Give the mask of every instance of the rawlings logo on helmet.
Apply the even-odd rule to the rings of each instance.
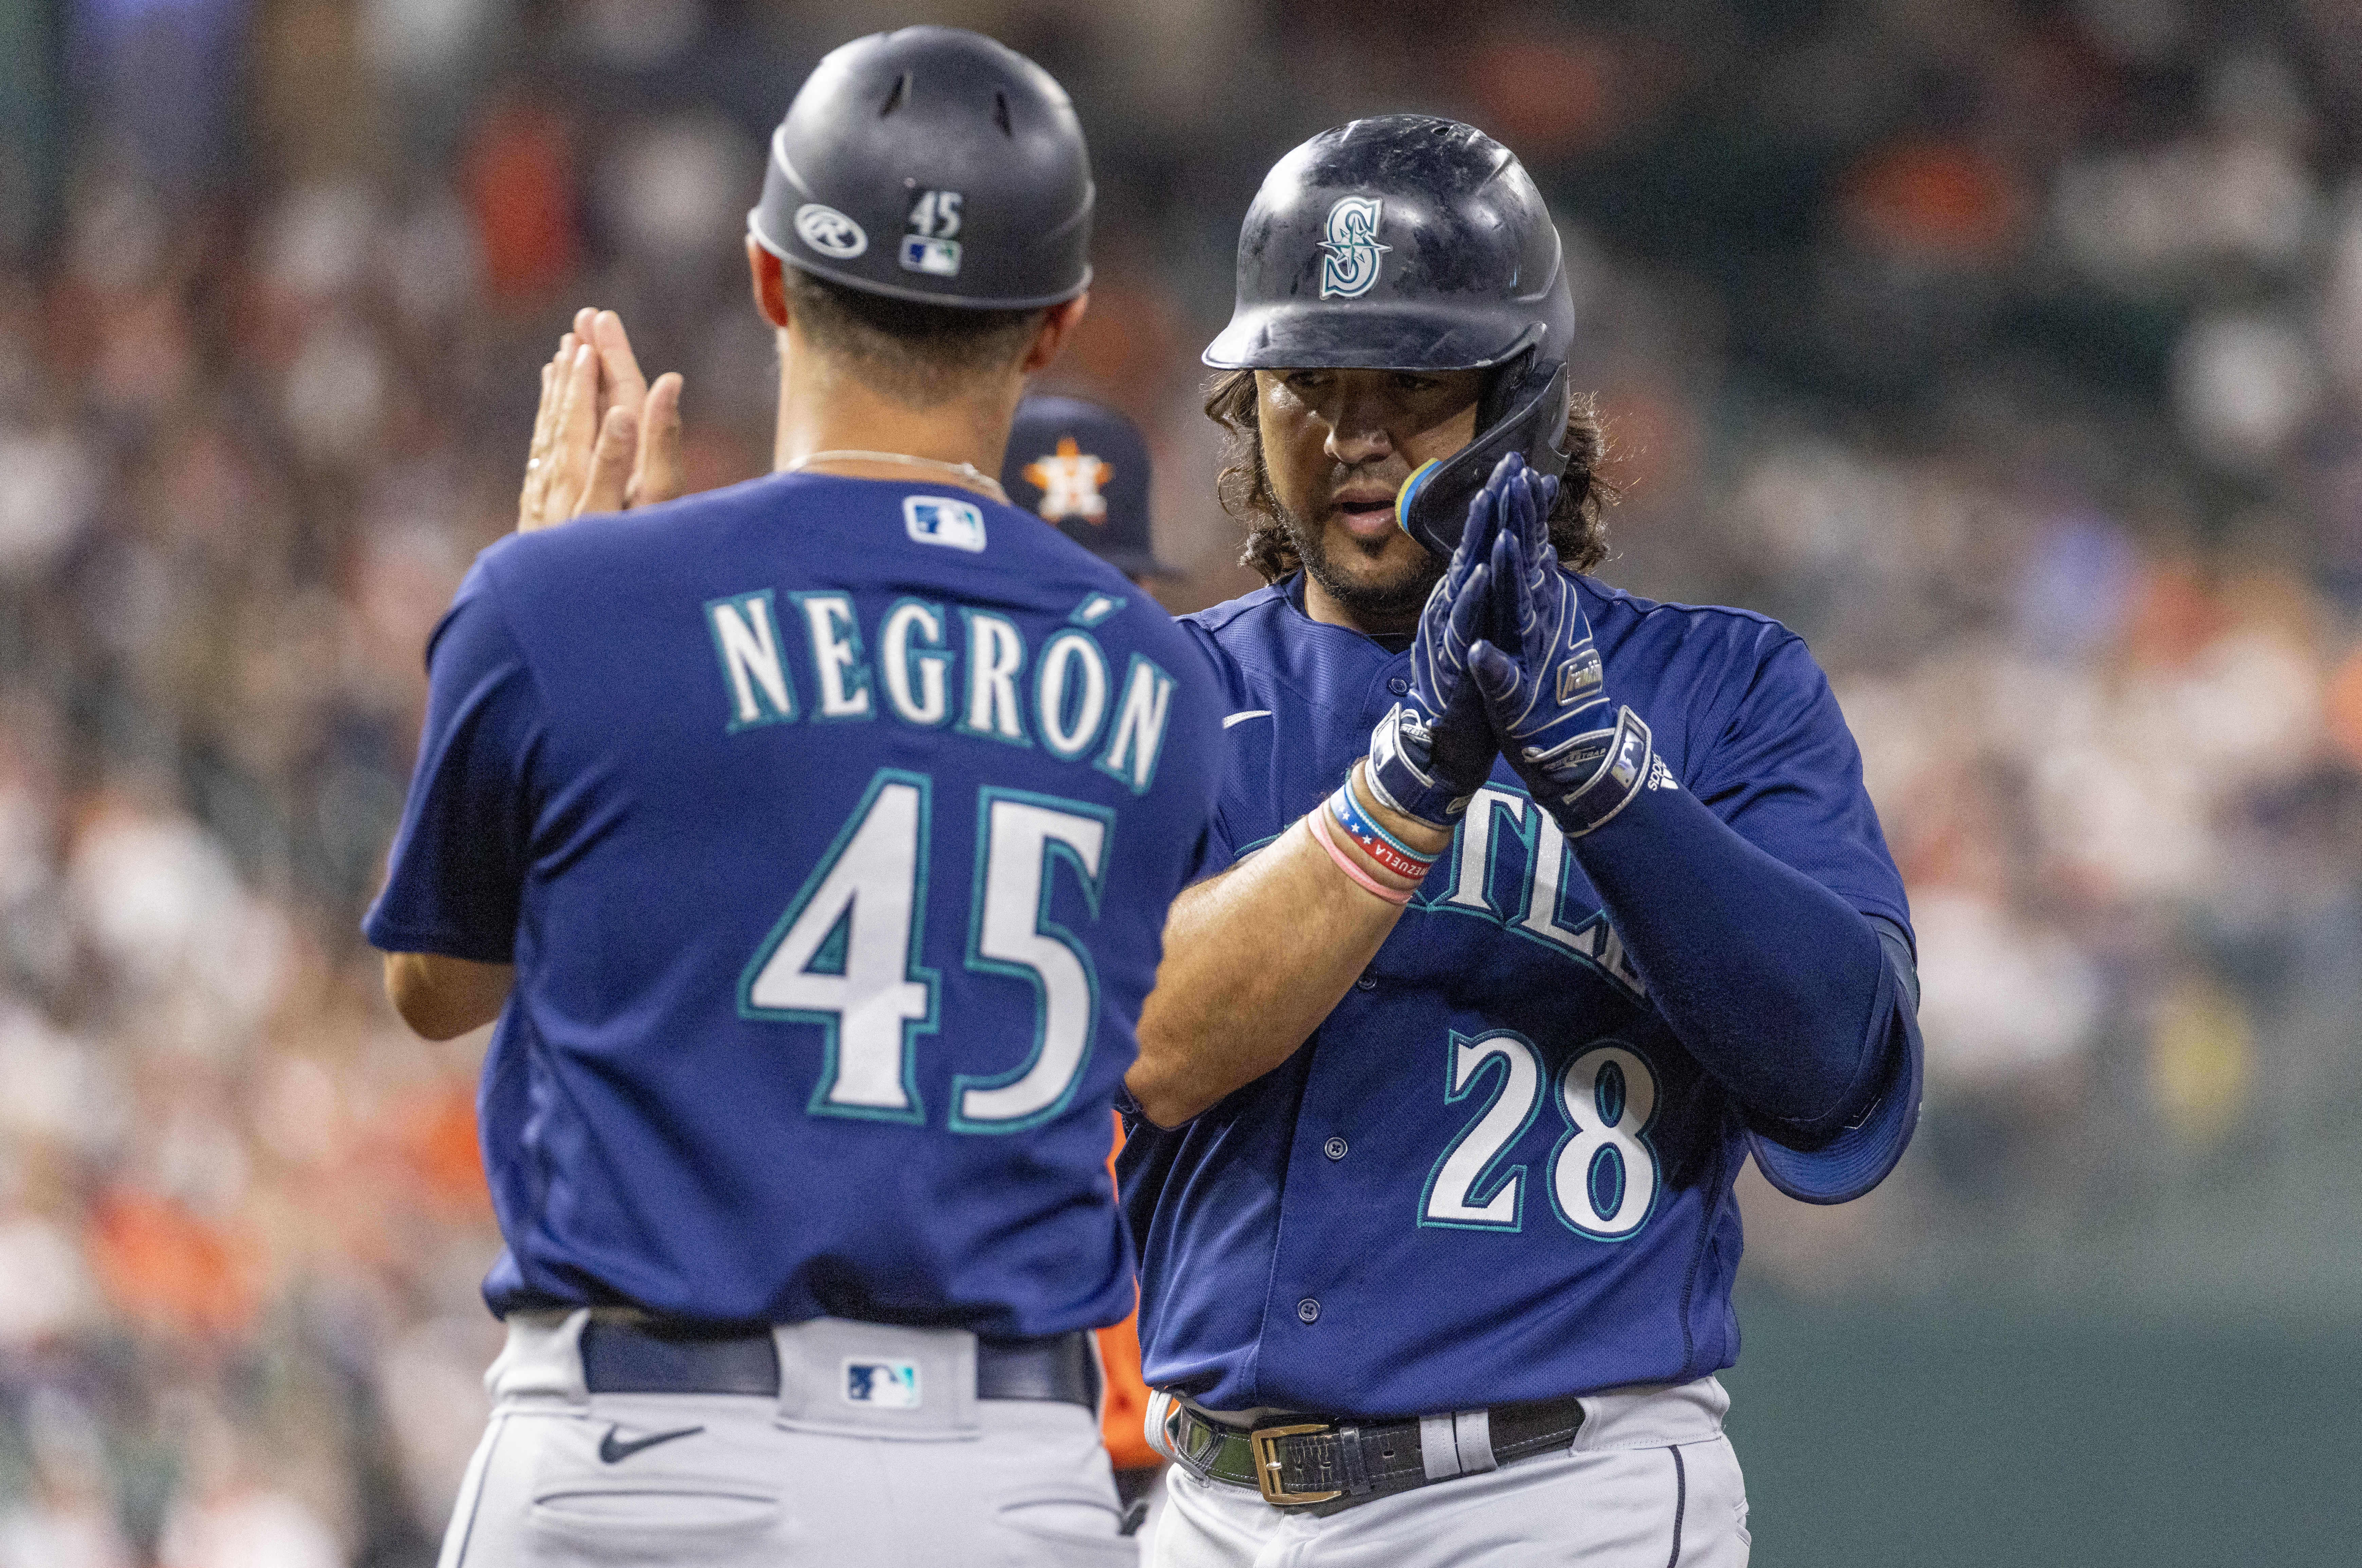
[[[867,237],[860,225],[847,215],[817,202],[802,204],[794,216],[794,226],[799,237],[812,248],[838,259],[849,259],[862,255],[867,248]]]
[[[1383,200],[1373,197],[1345,197],[1333,204],[1326,220],[1321,248],[1325,252],[1320,293],[1322,298],[1355,298],[1366,293],[1378,279],[1382,254],[1393,248],[1376,240]]]

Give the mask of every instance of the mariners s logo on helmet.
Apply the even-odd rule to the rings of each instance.
[[[1383,200],[1371,197],[1344,197],[1334,204],[1327,216],[1321,248],[1325,252],[1320,292],[1322,298],[1356,298],[1367,293],[1378,279],[1382,254],[1393,248],[1377,241]]]

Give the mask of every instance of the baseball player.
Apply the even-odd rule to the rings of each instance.
[[[748,249],[756,297],[781,344],[777,473],[734,488],[517,536],[483,553],[429,646],[429,714],[387,886],[366,923],[404,1018],[440,1036],[499,1017],[482,1077],[484,1158],[506,1247],[485,1286],[509,1340],[488,1378],[496,1407],[446,1539],[443,1565],[1115,1563],[1132,1561],[1098,1436],[1091,1331],[1131,1309],[1133,1261],[1108,1174],[1109,1110],[1158,959],[1162,920],[1205,830],[1219,740],[1215,692],[1188,638],[1117,571],[1005,501],[993,478],[1025,377],[1049,361],[1083,314],[1092,188],[1082,137],[1065,93],[1032,62],[977,35],[931,27],[859,39],[826,58],[776,132]],[[620,480],[670,409],[622,365],[621,331],[602,315],[571,349],[524,492],[528,524],[678,485]]]
[[[1745,1494],[1715,1372],[1735,1361],[1736,1172],[1751,1154],[1774,1186],[1810,1202],[1849,1200],[1893,1166],[1915,1122],[1920,1078],[1907,910],[1843,719],[1803,642],[1749,612],[1648,602],[1582,575],[1602,558],[1597,428],[1567,385],[1573,315],[1551,217],[1513,155],[1464,124],[1392,116],[1321,133],[1271,171],[1242,230],[1235,315],[1204,357],[1228,374],[1209,404],[1237,441],[1227,482],[1270,586],[1187,621],[1227,687],[1226,759],[1203,879],[1174,905],[1159,985],[1142,1019],[1120,1181],[1142,1253],[1142,1331],[1153,1439],[1177,1463],[1152,1560],[1169,1568],[1555,1563],[1688,1568],[1746,1561]]]

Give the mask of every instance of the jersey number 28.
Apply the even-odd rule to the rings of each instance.
[[[750,1019],[819,1024],[824,1032],[825,1060],[808,1108],[813,1113],[910,1122],[925,1120],[915,1080],[915,1039],[937,1029],[940,975],[922,964],[933,782],[923,775],[885,768],[879,774],[741,978],[739,1011]],[[977,848],[965,966],[970,970],[1028,980],[1036,997],[1032,1051],[1024,1062],[1003,1074],[954,1077],[949,1123],[953,1131],[983,1133],[1015,1132],[1057,1115],[1070,1100],[1090,1052],[1098,1013],[1098,982],[1087,948],[1049,915],[1056,867],[1069,867],[1096,921],[1112,814],[1097,806],[988,787],[979,791]]]
[[[1657,1083],[1646,1058],[1622,1042],[1606,1039],[1577,1053],[1556,1077],[1552,1096],[1567,1129],[1551,1153],[1547,1186],[1555,1213],[1568,1228],[1598,1241],[1619,1241],[1638,1231],[1654,1210],[1659,1183],[1658,1161],[1646,1134],[1656,1115]],[[1479,1112],[1439,1160],[1422,1195],[1421,1225],[1501,1231],[1521,1230],[1527,1169],[1521,1165],[1501,1168],[1506,1154],[1533,1122],[1549,1074],[1540,1050],[1522,1034],[1502,1029],[1473,1039],[1452,1035],[1445,1098],[1452,1103],[1467,1099],[1492,1067],[1499,1066],[1498,1079]]]

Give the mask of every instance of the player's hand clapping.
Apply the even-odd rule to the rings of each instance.
[[[1373,731],[1366,778],[1381,803],[1436,828],[1450,828],[1465,812],[1469,800],[1488,778],[1499,748],[1468,666],[1469,650],[1486,629],[1492,606],[1487,554],[1500,512],[1492,496],[1499,473],[1470,506],[1469,524],[1444,575],[1429,594],[1414,640],[1411,689]]]
[[[674,499],[684,491],[679,403],[684,379],[669,371],[651,384],[644,377],[619,316],[613,311],[580,310],[552,360],[543,368],[541,396],[520,499],[519,531],[534,531],[587,513],[624,510]]]
[[[1480,511],[1489,537],[1490,634],[1469,652],[1469,665],[1505,756],[1570,837],[1590,833],[1614,815],[1645,781],[1653,750],[1648,728],[1628,707],[1617,713],[1606,692],[1603,666],[1573,576],[1562,569],[1549,536],[1548,519],[1559,481],[1530,470],[1514,452],[1505,458],[1472,507],[1469,537],[1477,535]]]

